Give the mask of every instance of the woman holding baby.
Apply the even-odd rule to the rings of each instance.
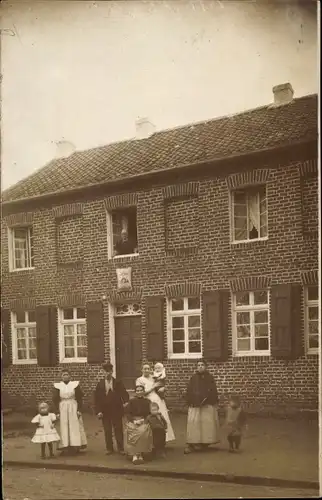
[[[165,380],[165,369],[161,363],[155,363],[154,370],[153,374],[149,364],[144,364],[142,368],[142,376],[136,380],[136,385],[144,387],[145,397],[151,401],[157,403],[161,414],[167,423],[166,442],[174,441],[175,437],[172,426],[170,421],[168,412],[166,404],[164,400]]]

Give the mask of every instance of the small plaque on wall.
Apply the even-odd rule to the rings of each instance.
[[[116,270],[117,276],[117,283],[118,291],[127,291],[132,289],[131,274],[131,268],[121,268],[123,269],[118,269]]]

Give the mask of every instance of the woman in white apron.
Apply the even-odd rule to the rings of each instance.
[[[151,402],[155,402],[158,404],[160,412],[165,419],[167,423],[166,443],[175,440],[175,437],[165,401],[156,393],[155,388],[157,386],[154,379],[152,375],[152,371],[149,365],[145,364],[142,369],[142,376],[136,380],[136,385],[140,385],[144,387],[145,391],[145,395]]]
[[[82,407],[82,399],[83,395],[78,381],[71,381],[69,371],[65,369],[62,373],[62,381],[54,384],[54,390],[53,403],[60,422],[60,434],[61,438],[60,447],[63,455],[76,453],[81,449],[86,448],[87,442],[81,413]]]

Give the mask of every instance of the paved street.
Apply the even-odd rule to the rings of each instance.
[[[171,498],[175,499],[186,498],[196,499],[203,498],[304,498],[318,498],[318,491],[245,486],[204,482],[124,476],[118,476],[107,474],[55,471],[47,471],[43,469],[22,469],[5,467],[3,477],[3,499],[8,500],[44,500],[93,499],[128,499]]]

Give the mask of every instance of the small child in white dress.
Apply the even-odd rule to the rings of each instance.
[[[52,413],[49,413],[49,405],[45,402],[41,402],[38,407],[39,413],[30,421],[34,424],[37,424],[37,428],[32,440],[33,443],[41,443],[41,458],[44,459],[46,458],[46,444],[48,444],[49,453],[49,457],[54,458],[53,445],[54,442],[59,442],[60,438],[58,433],[55,427],[56,415]]]
[[[163,364],[159,362],[156,362],[154,366],[153,378],[155,382],[159,385],[155,390],[161,399],[164,399],[165,395],[166,372]]]

